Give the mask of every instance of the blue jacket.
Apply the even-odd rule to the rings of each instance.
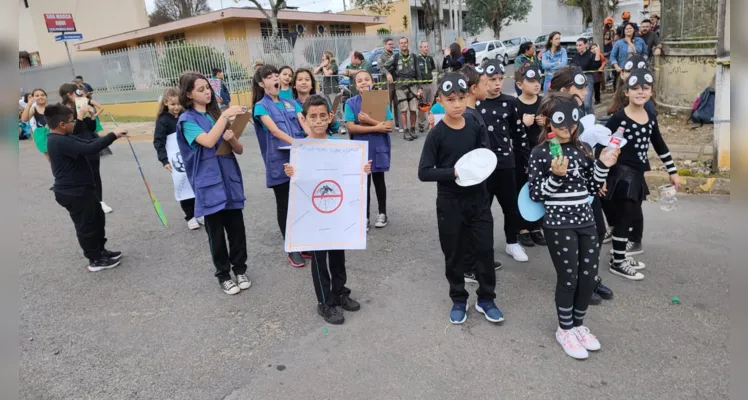
[[[616,65],[623,66],[629,57],[628,50],[628,45],[624,39],[619,39],[613,43],[613,47],[611,51],[609,59],[611,60],[611,64]],[[634,37],[634,45],[638,54],[645,58],[648,58],[648,49],[645,41],[639,37]]]
[[[563,67],[568,65],[568,60],[567,53],[565,48],[561,48],[560,50],[551,55],[550,50],[545,50],[542,54],[542,67],[546,75],[551,76],[558,70]]]
[[[243,209],[245,200],[242,175],[234,153],[224,156],[217,155],[216,151],[224,139],[220,138],[214,147],[207,148],[195,143],[194,149],[187,141],[182,131],[182,122],[193,122],[208,133],[213,126],[207,118],[193,109],[189,109],[180,115],[177,125],[177,142],[184,162],[186,175],[195,195],[195,217],[210,215],[225,209]]]
[[[370,133],[366,134],[356,135],[351,134],[351,140],[361,140],[369,142],[368,149],[368,159],[372,161],[371,172],[384,172],[389,171],[390,167],[391,153],[391,139],[389,133]],[[362,101],[360,94],[350,99],[345,102],[346,106],[350,107],[355,117],[355,123],[359,124],[358,115],[361,111]]]
[[[221,89],[219,95],[223,101],[224,102],[220,105],[222,106],[226,106],[226,107],[230,106],[231,98],[230,93],[228,89],[223,80],[221,80]],[[214,78],[217,79],[219,78]]]
[[[290,158],[290,151],[278,150],[278,147],[289,145],[277,138],[264,126],[258,118],[254,118],[254,127],[257,136],[266,170],[266,187],[273,187],[290,181],[290,178],[286,176],[284,169],[283,164],[288,163]],[[270,97],[266,94],[257,104],[262,105],[268,112],[270,117],[280,130],[284,132],[293,138],[304,139],[304,132],[299,123],[296,111],[296,106],[293,100],[279,99],[283,106],[284,110],[280,110]]]

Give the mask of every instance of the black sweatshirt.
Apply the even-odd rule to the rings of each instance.
[[[153,141],[154,148],[156,148],[158,160],[164,165],[168,164],[169,162],[166,149],[167,136],[172,133],[176,132],[178,118],[167,112],[159,116],[156,123]]]
[[[75,123],[72,135],[84,141],[90,141],[98,139],[100,136],[95,132],[96,128],[96,121],[89,117],[86,117],[82,120],[75,120]],[[91,161],[95,162],[99,162],[100,158],[99,152],[91,155],[87,155],[87,158]]]
[[[580,55],[576,55],[570,64],[576,65],[580,67],[585,74],[590,74],[599,69],[602,64],[602,60],[595,60],[596,55],[589,51],[585,51],[585,53]]]
[[[542,100],[542,96],[537,96],[536,102],[533,104],[525,104],[518,97],[516,102],[519,116],[522,121],[525,114],[529,114],[539,116],[538,112],[539,106]],[[525,126],[529,147],[532,148],[536,147],[541,133],[541,128],[535,121],[530,127]]]
[[[517,108],[515,98],[504,93],[495,98],[476,102],[476,108],[484,120],[487,127],[490,149],[497,155],[497,169],[506,169],[515,167],[514,151],[521,152],[528,158],[530,149],[524,127]]]
[[[428,133],[424,145],[419,165],[418,176],[421,181],[428,182],[437,182],[437,191],[439,195],[446,195],[451,197],[461,195],[471,195],[484,189],[485,183],[467,187],[457,186],[454,166],[463,155],[477,148],[483,148],[481,141],[481,127],[474,118],[464,118],[465,122],[464,128],[457,130],[451,128],[442,120]]]
[[[48,153],[54,178],[54,191],[65,195],[76,196],[83,195],[86,191],[95,189],[93,170],[89,159],[93,156],[98,157],[98,153],[113,143],[116,139],[116,134],[110,133],[94,140],[88,139],[82,139],[76,136],[51,133],[47,137]]]

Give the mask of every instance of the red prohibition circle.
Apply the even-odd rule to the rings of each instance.
[[[342,204],[343,200],[343,194],[342,187],[336,182],[332,180],[325,180],[317,184],[313,191],[312,198],[312,205],[318,212],[326,214],[332,213],[339,209]],[[319,207],[318,206],[315,200],[319,199],[338,199],[337,205],[333,209],[329,210],[324,210]],[[337,188],[337,193],[330,194],[328,193],[318,193],[325,184],[331,184],[330,185],[334,188],[332,189]],[[327,185],[327,188],[330,189],[331,187]]]

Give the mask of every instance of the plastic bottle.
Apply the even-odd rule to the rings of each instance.
[[[665,184],[657,188],[660,194],[660,198],[659,203],[660,209],[666,212],[675,211],[677,203],[676,191],[674,186],[670,184]]]
[[[561,145],[559,141],[556,137],[554,132],[550,132],[547,136],[549,140],[550,153],[551,153],[552,158],[562,157],[563,155],[563,151],[561,147]]]

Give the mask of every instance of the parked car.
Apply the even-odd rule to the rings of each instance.
[[[506,40],[502,42],[505,47],[510,61],[514,61],[518,57],[519,53],[519,49],[522,43],[529,42],[533,42],[529,37],[521,36],[523,37],[518,37]]]
[[[371,65],[372,73],[374,75],[375,81],[379,73],[378,58],[383,52],[384,48],[382,47],[372,49],[371,51],[363,51],[362,53],[366,61]],[[350,56],[343,61],[344,62],[339,63],[339,67],[338,74],[343,76],[343,72],[347,69],[351,62],[351,58]],[[340,85],[349,85],[349,77],[341,77],[340,82],[339,80]],[[393,53],[399,53],[399,49],[395,49]]]
[[[506,47],[499,41],[493,40],[489,41],[479,42],[471,44],[472,49],[476,52],[476,61],[480,63],[487,59],[494,59],[501,60],[507,66],[509,62],[509,58]]]
[[[570,62],[577,54],[576,46],[576,42],[579,37],[584,37],[581,35],[579,36],[561,36],[561,47],[566,49],[567,53],[567,57]],[[545,47],[548,39],[548,35],[541,35],[536,38],[534,43],[538,56],[542,58],[542,54],[546,49]]]

